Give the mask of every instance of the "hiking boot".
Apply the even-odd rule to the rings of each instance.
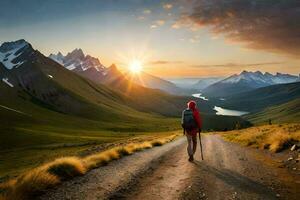
[[[193,154],[191,157],[191,161],[194,161]]]
[[[188,161],[191,162],[193,162],[194,159],[192,154],[191,157],[190,155]]]

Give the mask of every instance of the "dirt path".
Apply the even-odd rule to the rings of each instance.
[[[280,168],[260,152],[221,140],[219,136],[212,135],[203,137],[204,157],[206,161],[200,161],[199,151],[197,152],[196,159],[194,163],[187,162],[185,137],[174,142],[129,156],[117,161],[112,162],[107,166],[93,170],[86,175],[64,183],[57,188],[46,193],[41,199],[86,199],[90,200],[97,199],[141,199],[145,200],[160,199],[262,199],[298,199],[300,194],[297,190],[300,188],[299,175],[291,175],[284,169]]]

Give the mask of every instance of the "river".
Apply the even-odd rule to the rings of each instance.
[[[250,112],[242,111],[227,109],[217,106],[214,106],[214,110],[217,111],[216,114],[217,115],[234,116],[241,116],[249,113]],[[203,93],[198,93],[196,94],[192,94],[193,97],[202,99],[203,100],[207,101],[210,100],[201,94]],[[225,100],[224,98],[220,98],[220,100],[224,101]]]

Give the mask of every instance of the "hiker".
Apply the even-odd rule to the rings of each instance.
[[[198,110],[196,106],[196,102],[194,101],[189,101],[187,105],[189,107],[183,111],[182,116],[182,126],[184,130],[184,134],[186,135],[188,143],[187,150],[189,157],[188,161],[189,160],[191,163],[194,159],[194,155],[196,151],[197,143],[197,134],[199,131],[199,135],[200,134],[202,126],[202,122],[199,111]]]

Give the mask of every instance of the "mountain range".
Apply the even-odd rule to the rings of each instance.
[[[99,123],[103,129],[119,130],[128,127],[137,127],[136,130],[146,130],[143,128],[138,128],[137,122],[142,123],[144,128],[148,126],[147,130],[153,129],[153,124],[158,123],[155,127],[170,127],[166,124],[176,121],[171,117],[179,117],[181,113],[190,97],[184,96],[177,96],[171,95],[160,90],[148,88],[132,82],[113,65],[108,68],[102,67],[96,59],[92,59],[94,64],[93,67],[86,67],[86,63],[90,63],[90,56],[82,56],[81,50],[77,49],[75,54],[70,54],[66,56],[69,59],[59,59],[64,63],[71,62],[75,68],[71,70],[63,66],[58,62],[51,59],[45,56],[37,50],[34,50],[30,43],[22,40],[11,42],[5,42],[0,47],[1,56],[0,69],[0,93],[6,95],[0,95],[0,105],[3,106],[0,113],[0,117],[3,125],[12,123],[16,126],[23,126],[27,120],[34,121],[46,126],[61,127],[62,123],[73,128],[79,126],[89,128]],[[235,121],[240,121],[243,119],[237,118],[225,119],[226,117],[214,115],[213,107],[203,100],[198,100],[204,119],[209,118],[224,118],[224,124],[218,126],[220,129],[225,126],[234,127]],[[115,75],[107,78],[104,85],[78,74],[78,71],[88,71],[93,68],[98,71],[95,66],[101,71],[105,70],[107,74],[113,73]],[[12,120],[19,117],[20,113],[24,113],[31,118],[22,121]],[[211,120],[206,128],[213,128],[218,120]],[[15,110],[19,112],[11,112],[4,114],[3,109],[9,110]],[[77,120],[81,120],[81,124],[73,124]],[[79,56],[84,62],[78,61]],[[1,127],[3,131],[8,127]],[[111,123],[117,121],[119,123]]]
[[[253,72],[244,71],[239,74],[235,74],[231,76],[206,87],[202,91],[206,96],[213,97],[224,97],[243,92],[249,91],[254,89],[268,86],[278,84],[296,82],[300,80],[300,78],[297,76],[286,74],[276,73],[278,74],[273,75],[267,72],[263,73],[259,71]]]
[[[203,89],[225,78],[223,77],[207,77],[203,78],[172,78],[168,79],[169,81],[173,83],[177,86],[186,90],[192,90],[197,93],[198,91]]]
[[[33,49],[31,45],[24,40],[19,40],[14,42],[7,42],[2,44],[0,48],[1,55],[0,70],[0,78],[7,87],[13,87],[17,91],[24,92],[36,100],[46,105],[57,112],[67,113],[86,117],[90,117],[96,113],[103,115],[105,111],[119,115],[126,115],[126,112],[119,112],[123,109],[136,110],[151,112],[156,112],[165,115],[180,113],[181,107],[177,107],[177,112],[175,107],[181,104],[175,102],[181,102],[184,97],[174,97],[166,94],[158,90],[154,90],[134,84],[129,84],[127,79],[119,73],[115,65],[105,69],[107,74],[113,73],[115,75],[105,79],[109,85],[98,84],[82,78],[71,71],[63,67],[58,63],[46,57],[38,51]],[[81,70],[85,72],[100,66],[98,61],[86,55],[84,58],[86,62],[79,62],[77,57],[83,58],[80,50],[76,50],[73,54],[69,54],[64,62],[72,61],[72,65],[79,71]],[[87,67],[86,63],[94,63],[94,67]],[[158,105],[164,105],[164,109],[160,109]],[[128,90],[128,85],[132,86]],[[151,100],[151,104],[146,103]],[[112,107],[113,110],[109,111]]]
[[[178,95],[184,92],[174,84],[170,82],[155,76],[142,72],[138,74],[126,73],[128,72],[122,73],[113,63],[110,67],[106,67],[100,63],[99,59],[89,55],[85,55],[81,49],[76,49],[69,53],[65,57],[60,51],[56,54],[50,54],[49,57],[53,60],[62,65],[69,70],[73,71],[84,77],[89,79],[97,83],[105,84],[109,84],[112,82],[117,81],[121,77],[125,76],[129,80],[133,82],[142,86],[154,89],[159,89],[169,93]]]

